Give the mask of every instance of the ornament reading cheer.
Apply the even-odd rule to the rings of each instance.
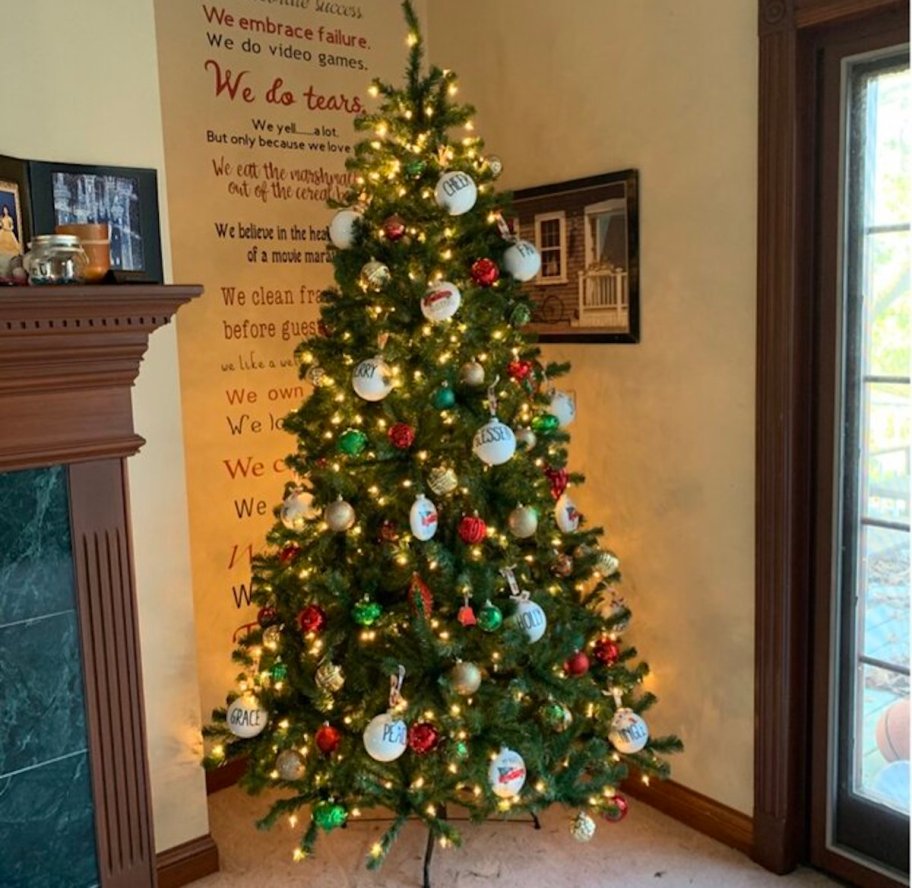
[[[373,402],[382,400],[392,391],[392,373],[390,368],[380,355],[360,362],[354,369],[352,375],[352,383],[354,391],[365,400]]]
[[[451,215],[461,215],[472,209],[477,199],[477,186],[471,177],[462,171],[450,171],[442,175],[438,181],[435,191],[436,203]]]
[[[446,281],[441,281],[429,287],[425,295],[421,300],[421,310],[424,317],[433,322],[441,322],[452,317],[459,308],[461,303],[461,293],[455,285]]]
[[[516,449],[516,440],[512,429],[496,418],[492,418],[475,433],[472,446],[474,455],[488,465],[496,466],[508,462],[513,456]]]

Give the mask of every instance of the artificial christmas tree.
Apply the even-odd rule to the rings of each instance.
[[[535,277],[540,261],[535,247],[510,235],[507,200],[492,187],[502,165],[473,133],[470,107],[454,103],[455,74],[435,68],[422,74],[422,42],[413,8],[404,2],[410,48],[405,88],[374,82],[380,108],[355,124],[371,133],[348,162],[358,186],[330,223],[337,287],[324,296],[320,336],[302,343],[296,355],[314,393],[284,424],[299,442],[289,464],[300,481],[286,490],[266,552],[255,560],[253,582],[259,627],[244,638],[234,656],[244,669],[237,690],[206,732],[216,743],[205,763],[212,768],[243,754],[249,762],[242,784],[252,792],[271,786],[288,791],[262,823],[266,826],[309,805],[297,857],[311,853],[320,830],[332,830],[370,806],[390,810],[392,825],[370,853],[369,866],[379,865],[407,818],[418,818],[443,845],[460,842],[445,806],[458,803],[475,819],[540,809],[556,802],[573,807],[569,832],[580,841],[592,838],[595,813],[617,821],[628,808],[617,788],[631,764],[646,775],[668,772],[658,755],[681,747],[676,737],[652,738],[641,715],[655,700],[638,688],[648,669],[621,637],[630,613],[611,594],[619,578],[617,558],[598,547],[599,530],[585,527],[569,492],[583,477],[567,471],[566,430],[576,414],[573,400],[552,385],[568,366],[538,363],[539,351],[522,332],[532,313],[519,284]]]

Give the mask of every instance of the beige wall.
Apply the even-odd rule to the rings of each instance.
[[[157,850],[163,850],[208,832],[203,773],[199,765],[199,715],[175,330],[173,325],[154,333],[133,397],[136,428],[149,442],[129,463],[137,589],[139,598],[147,722]],[[5,0],[4,15],[9,26],[0,30],[0,55],[11,63],[13,74],[4,101],[3,153],[28,158],[154,167],[162,174],[163,152],[152,0],[84,0],[72,6],[56,0]],[[165,204],[161,203],[166,269],[170,267]]]
[[[662,698],[650,723],[655,732],[679,731],[688,750],[673,761],[674,779],[739,810],[752,810],[753,698],[753,466],[756,136],[756,4],[751,0],[571,0],[434,0],[429,7],[434,62],[460,72],[463,96],[478,107],[478,132],[505,163],[504,187],[519,188],[632,167],[640,170],[642,342],[634,346],[552,346],[545,354],[574,362],[566,387],[577,391],[582,414],[573,427],[572,460],[590,479],[577,498],[588,518],[609,528],[608,541],[622,555],[627,600],[634,612],[634,640],[656,672],[651,686]]]

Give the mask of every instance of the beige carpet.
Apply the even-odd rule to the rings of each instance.
[[[773,876],[734,851],[695,832],[633,799],[628,817],[618,825],[599,821],[595,837],[588,844],[577,843],[568,833],[570,813],[560,808],[545,812],[539,833],[530,825],[510,823],[464,824],[462,848],[435,849],[432,865],[432,888],[642,888],[683,888],[688,885],[727,888],[835,886],[816,871],[803,870],[786,877]],[[296,833],[290,827],[277,825],[271,832],[259,832],[252,822],[268,808],[267,797],[250,798],[235,787],[210,796],[211,831],[220,849],[222,871],[194,884],[202,888],[276,888],[295,885],[310,888],[420,888],[426,833],[417,823],[408,825],[380,871],[365,870],[363,860],[384,826],[354,820],[349,827],[320,837],[315,858],[296,864],[291,859]]]

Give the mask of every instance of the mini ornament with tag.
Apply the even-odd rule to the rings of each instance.
[[[356,365],[352,374],[352,385],[355,392],[363,399],[372,402],[383,400],[392,391],[393,385],[392,371],[389,366],[380,355],[365,360]]]
[[[409,517],[410,526],[413,536],[420,541],[427,541],[434,537],[438,526],[438,515],[436,507],[424,494],[419,494],[412,505]]]
[[[317,731],[315,735],[315,742],[320,752],[325,755],[329,755],[335,752],[339,747],[341,740],[341,734],[339,730],[328,723],[324,723]]]
[[[548,479],[551,495],[555,500],[559,499],[566,489],[569,482],[569,474],[565,468],[555,468],[551,466],[545,466],[543,470],[544,475]]]
[[[268,720],[268,713],[261,705],[257,698],[250,694],[243,694],[234,700],[228,707],[226,713],[226,722],[229,729],[234,735],[244,739],[252,738],[260,734],[266,727]]]
[[[511,598],[515,603],[515,612],[512,619],[525,633],[530,643],[535,643],[543,637],[547,628],[547,618],[545,612],[536,602],[532,600],[528,591],[524,590],[518,595]]]
[[[574,818],[570,827],[570,832],[573,838],[580,842],[589,842],[593,837],[596,830],[596,825],[593,819],[584,811],[580,811]]]
[[[475,663],[458,661],[450,671],[448,676],[454,691],[461,696],[470,696],[476,692],[481,684],[482,678],[481,671]]]
[[[280,661],[273,664],[269,671],[269,673],[273,680],[279,682],[283,681],[287,676],[288,672],[287,665]]]
[[[380,526],[378,534],[378,542],[396,543],[399,538],[399,532],[395,523],[385,519]]]
[[[342,669],[339,665],[335,664],[330,661],[327,661],[320,665],[315,674],[315,682],[318,688],[327,693],[336,693],[344,686],[345,680],[344,674]]]
[[[577,531],[581,520],[581,516],[572,500],[565,491],[558,500],[555,506],[555,516],[556,522],[560,530],[565,533],[572,533]]]
[[[433,607],[433,596],[431,590],[423,580],[417,573],[413,573],[408,586],[407,596],[410,608],[414,616],[427,618],[431,615]]]
[[[313,604],[308,604],[298,613],[297,620],[300,630],[305,634],[321,632],[325,627],[327,620],[326,612],[319,605]]]
[[[608,738],[617,751],[624,754],[634,754],[642,750],[647,744],[649,737],[649,732],[645,721],[631,709],[622,706],[616,712],[611,722]]]
[[[283,546],[279,557],[282,564],[290,564],[302,551],[300,546],[293,542],[289,542]]]
[[[477,618],[470,603],[470,596],[466,593],[464,596],[464,603],[458,610],[457,619],[462,626],[468,628],[477,624]]]
[[[345,532],[355,525],[356,518],[355,511],[351,505],[340,496],[337,500],[329,504],[324,511],[324,519],[330,529],[335,532]]]
[[[343,432],[340,436],[337,443],[337,448],[341,453],[351,456],[358,456],[364,451],[367,445],[367,437],[365,433],[357,429],[350,428]]]
[[[371,260],[362,267],[360,274],[360,283],[364,289],[374,292],[378,292],[384,288],[391,280],[391,274],[389,268],[383,263],[375,260]]]
[[[537,432],[545,434],[557,430],[560,426],[558,418],[550,413],[544,413],[533,417],[531,424],[532,429]]]
[[[307,522],[318,518],[319,514],[313,505],[313,495],[309,492],[300,488],[296,488],[289,493],[283,502],[280,512],[280,520],[285,527],[290,530],[302,530]]]
[[[489,155],[486,159],[486,163],[492,175],[496,178],[502,173],[503,167],[503,163],[500,157],[496,155]]]
[[[465,172],[453,170],[445,173],[439,178],[435,190],[436,203],[451,215],[461,215],[471,210],[477,199],[477,187],[473,179]]]
[[[554,561],[551,566],[551,572],[556,576],[563,578],[569,577],[573,571],[574,567],[573,557],[565,553],[558,553]]]
[[[455,394],[449,384],[445,382],[435,390],[432,396],[432,405],[437,409],[441,410],[448,409],[454,406],[456,401]]]
[[[623,597],[613,595],[609,607],[609,614],[612,621],[612,628],[616,631],[621,632],[625,631],[629,626],[630,612]]]
[[[368,599],[362,599],[353,606],[352,611],[352,617],[357,624],[366,627],[370,627],[379,619],[382,614],[382,609],[381,605]]]
[[[541,257],[539,252],[533,244],[524,240],[517,240],[504,252],[503,261],[505,270],[520,282],[527,282],[531,280],[539,273],[541,266]]]
[[[406,234],[406,225],[401,216],[394,214],[385,219],[383,223],[383,232],[386,238],[394,242],[399,240]]]
[[[477,622],[480,628],[486,632],[493,632],[500,628],[503,622],[503,615],[501,610],[488,599],[477,614]]]
[[[501,746],[499,751],[491,762],[488,773],[489,783],[494,794],[501,798],[512,798],[520,792],[526,780],[526,769],[524,760],[519,753],[505,746]]]
[[[321,385],[325,377],[325,371],[321,366],[314,364],[306,371],[306,378],[315,388]]]
[[[425,294],[421,299],[420,306],[423,316],[433,322],[438,323],[452,318],[461,305],[461,293],[455,285],[447,281],[440,281],[429,286]]]
[[[540,718],[545,726],[558,733],[562,733],[570,727],[572,723],[572,714],[568,708],[563,704],[555,701],[550,701],[542,706],[539,711]]]
[[[415,439],[415,429],[411,426],[402,422],[398,422],[391,426],[388,432],[388,437],[393,446],[401,450],[405,450],[411,447]]]
[[[485,288],[490,287],[500,279],[500,272],[499,268],[495,262],[489,258],[483,257],[475,261],[471,267],[471,276],[473,280],[477,285]]]
[[[552,394],[548,409],[548,413],[556,418],[560,428],[564,428],[570,425],[574,421],[576,413],[576,406],[574,397],[570,394],[556,390]]]
[[[404,170],[408,176],[414,179],[420,177],[426,169],[427,165],[426,161],[420,158],[408,161],[404,166]]]
[[[622,793],[614,793],[616,794],[606,801],[602,812],[605,819],[610,822],[618,822],[626,816],[629,806],[627,799]]]
[[[306,769],[305,760],[301,753],[293,749],[286,749],[278,753],[275,763],[275,769],[282,780],[291,782],[299,780],[303,777]]]
[[[390,762],[399,758],[407,747],[407,725],[396,710],[401,702],[401,687],[405,672],[403,667],[399,666],[397,674],[392,676],[389,703],[389,711],[376,716],[369,722],[363,733],[363,742],[366,750],[371,757],[380,762]]]
[[[487,529],[486,522],[475,513],[473,516],[463,516],[458,524],[457,531],[461,540],[468,545],[473,545],[482,542],[485,538]]]
[[[529,306],[524,303],[519,303],[509,312],[508,320],[512,327],[518,329],[524,326],[530,322],[532,318],[532,312]]]
[[[522,427],[514,430],[514,434],[516,438],[518,448],[528,451],[535,447],[537,440],[535,433],[529,427]]]
[[[355,242],[358,224],[362,218],[361,212],[354,208],[346,208],[337,212],[331,221],[329,227],[329,236],[332,243],[337,249],[344,250],[352,248]]]
[[[484,366],[477,361],[471,361],[463,364],[460,373],[460,379],[465,385],[478,388],[484,384],[485,376]]]
[[[506,369],[509,376],[517,382],[521,382],[527,379],[533,372],[534,366],[531,361],[517,358],[510,361],[507,365]]]
[[[458,485],[458,479],[455,472],[452,468],[445,466],[438,466],[431,470],[428,476],[428,485],[434,494],[445,495],[455,490]]]
[[[537,510],[533,507],[520,504],[514,509],[513,509],[508,517],[508,527],[513,536],[520,539],[525,539],[531,537],[536,533],[538,526],[538,515]]]

